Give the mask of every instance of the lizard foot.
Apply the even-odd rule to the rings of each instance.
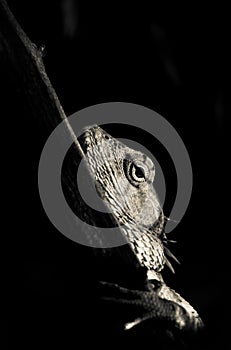
[[[155,287],[155,282],[152,290],[145,291],[139,290],[134,290],[123,287],[116,284],[105,282],[99,282],[104,291],[102,299],[106,301],[123,305],[128,305],[132,307],[134,312],[132,312],[133,320],[128,322],[125,322],[124,327],[125,330],[129,330],[142,323],[150,320],[156,324],[170,326],[176,329],[183,330],[190,330],[195,331],[203,327],[203,324],[200,318],[192,314],[174,301],[167,300],[158,295],[159,283]]]

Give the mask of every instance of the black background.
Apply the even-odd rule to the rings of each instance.
[[[228,297],[226,290],[229,271],[227,264],[227,247],[228,232],[225,228],[226,218],[224,201],[226,190],[225,184],[227,160],[225,156],[225,119],[227,111],[228,85],[228,46],[230,34],[230,25],[226,16],[226,9],[221,6],[210,5],[204,9],[200,6],[165,4],[161,7],[154,4],[121,2],[57,1],[16,1],[10,0],[9,4],[17,19],[31,40],[38,45],[45,45],[44,61],[48,75],[67,115],[94,104],[115,101],[136,103],[150,108],[164,116],[176,129],[187,147],[193,167],[194,185],[190,205],[183,219],[170,238],[179,242],[171,249],[181,262],[181,266],[175,266],[176,275],[165,272],[166,282],[183,295],[199,312],[207,327],[206,345],[222,345],[228,325],[226,320]],[[15,106],[7,105],[7,115],[14,115],[19,144],[11,148],[18,154],[11,165],[15,169],[12,187],[17,188],[17,196],[9,207],[17,212],[16,220],[9,220],[11,229],[20,239],[20,244],[16,247],[18,259],[13,269],[20,267],[20,291],[17,303],[22,304],[15,321],[21,323],[24,330],[21,334],[23,339],[31,330],[29,326],[35,319],[44,300],[52,302],[52,310],[43,310],[44,317],[36,334],[32,348],[43,335],[50,332],[49,326],[59,314],[59,308],[64,308],[63,299],[74,298],[73,288],[78,288],[79,270],[75,265],[76,243],[69,241],[52,227],[44,212],[39,199],[37,184],[37,167],[42,145],[37,144],[36,128],[31,121],[23,120],[23,114],[15,116]],[[169,204],[176,190],[176,182],[169,177]],[[135,134],[137,142],[146,144],[144,138]],[[68,11],[68,4],[74,4],[73,10]],[[116,136],[125,137],[130,135],[120,135],[117,129]],[[61,324],[69,320],[60,320]],[[56,310],[52,318],[51,313]]]

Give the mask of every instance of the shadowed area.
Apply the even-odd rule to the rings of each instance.
[[[170,238],[177,241],[172,250],[181,262],[180,266],[175,265],[176,275],[164,270],[164,279],[198,310],[206,325],[205,333],[201,339],[189,343],[188,348],[197,349],[213,345],[222,346],[228,327],[226,311],[228,297],[226,287],[228,272],[225,221],[226,216],[223,202],[226,192],[225,118],[227,114],[228,84],[226,76],[229,69],[228,48],[230,25],[224,8],[210,6],[211,15],[200,7],[191,9],[172,6],[162,9],[155,5],[114,3],[109,5],[79,1],[66,1],[49,2],[41,0],[31,2],[10,0],[9,5],[30,39],[38,45],[45,45],[44,60],[47,72],[67,115],[87,106],[107,101],[124,101],[141,104],[153,109],[169,120],[181,136],[190,154],[194,175],[194,187],[190,205],[184,218]],[[18,94],[22,88],[14,84],[5,71],[1,68],[1,79],[4,89],[1,101],[4,111],[4,121],[11,132],[10,151],[6,171],[10,185],[6,190],[13,189],[8,212],[13,213],[6,222],[16,237],[13,242],[19,241],[14,256],[14,269],[20,269],[20,287],[18,293],[12,288],[11,293],[18,304],[16,320],[21,338],[31,335],[32,341],[27,340],[33,349],[39,339],[42,344],[47,335],[51,342],[62,338],[74,341],[84,328],[89,337],[89,323],[96,325],[95,334],[104,335],[115,326],[108,324],[103,332],[98,325],[103,318],[100,307],[96,308],[94,303],[96,295],[92,295],[92,285],[95,281],[91,254],[86,247],[78,246],[57,232],[44,214],[37,189],[37,173],[39,158],[45,141],[49,133],[39,133]],[[165,151],[145,135],[133,130],[116,126],[113,130],[108,130],[114,137],[130,137],[150,148],[167,174],[167,207],[171,207],[177,187],[174,168]],[[123,261],[114,261],[106,267],[101,260],[106,278],[123,270]],[[136,286],[129,286],[135,289],[144,281],[141,271]],[[119,309],[115,305],[115,321],[120,320]],[[139,335],[149,328],[144,326]],[[87,312],[83,299],[88,302]],[[85,265],[85,271],[78,267]]]

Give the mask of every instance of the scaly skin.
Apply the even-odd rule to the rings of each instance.
[[[166,237],[164,233],[165,218],[153,185],[155,173],[155,167],[151,160],[145,155],[128,147],[112,137],[98,126],[94,126],[85,131],[84,136],[83,148],[86,154],[86,160],[100,196],[109,208],[124,234],[141,265],[147,268],[148,291],[132,291],[117,285],[106,284],[109,296],[112,290],[115,294],[104,299],[131,305],[142,306],[142,314],[124,325],[127,330],[132,328],[143,321],[152,319],[166,321],[178,329],[191,329],[196,330],[202,326],[202,322],[197,313],[187,301],[166,285],[160,273],[165,265],[172,267],[165,254],[173,256],[166,247]]]

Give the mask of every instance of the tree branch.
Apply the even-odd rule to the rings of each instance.
[[[110,214],[101,215],[85,205],[83,201],[76,185],[76,166],[78,162],[84,155],[80,145],[70,125],[54,89],[46,73],[42,58],[42,50],[38,48],[35,44],[31,42],[14,17],[9,8],[5,0],[0,0],[0,44],[1,60],[6,64],[7,70],[7,74],[11,76],[13,84],[19,86],[25,97],[25,103],[29,110],[29,115],[32,121],[36,121],[37,126],[42,130],[42,137],[45,141],[50,134],[59,123],[64,121],[70,135],[73,140],[74,147],[72,146],[69,152],[69,157],[63,170],[62,183],[64,190],[67,194],[69,204],[72,208],[74,212],[84,219],[87,217],[89,223],[97,227],[111,227],[116,226],[115,220]],[[128,244],[117,248],[104,250],[96,249],[94,250],[97,257],[97,261],[106,256],[115,261],[117,266],[119,260],[123,264],[127,264],[136,271],[138,261]]]
[[[54,89],[46,73],[42,58],[43,54],[42,49],[33,44],[22,29],[9,9],[5,0],[0,0],[0,50],[5,59],[12,68],[14,73],[22,87],[29,103],[34,117],[41,126],[46,125],[47,131],[49,134],[60,122],[64,121],[76,147],[77,151],[82,158],[84,155],[82,149],[68,121]]]

